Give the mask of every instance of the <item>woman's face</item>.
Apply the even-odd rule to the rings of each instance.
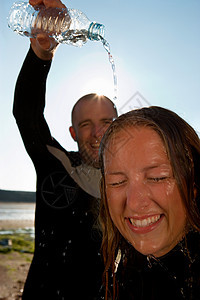
[[[161,256],[167,253],[183,238],[186,221],[186,215],[183,203],[175,180],[173,176],[172,169],[165,150],[162,140],[156,132],[148,127],[143,127],[128,127],[118,132],[107,145],[104,155],[104,160],[106,191],[108,205],[111,217],[114,223],[124,238],[130,242],[136,250],[145,255],[151,254],[157,257]]]

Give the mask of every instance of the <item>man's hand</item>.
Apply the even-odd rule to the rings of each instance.
[[[37,35],[37,38],[32,38],[30,39],[31,43],[31,46],[36,55],[41,59],[45,60],[49,60],[52,59],[55,52],[56,48],[58,45],[58,43],[52,38],[51,38],[47,36],[49,35],[41,33]],[[62,8],[66,8],[66,6],[59,0],[29,0],[29,4],[31,4],[33,6],[42,5],[46,7],[47,8],[53,7]]]

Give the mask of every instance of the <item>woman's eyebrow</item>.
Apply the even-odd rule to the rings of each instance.
[[[105,174],[110,175],[124,175],[124,173],[119,171],[106,171]]]
[[[166,164],[160,163],[162,164],[159,163],[154,165],[148,166],[143,168],[142,171],[147,171],[152,170],[158,168],[162,168],[170,170],[168,169],[170,169],[170,165],[169,165],[165,163]]]

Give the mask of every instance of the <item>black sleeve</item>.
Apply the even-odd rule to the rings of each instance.
[[[35,54],[31,48],[30,48],[28,53],[25,59],[18,77],[16,84],[14,98],[13,113],[15,118],[21,135],[26,149],[28,153],[33,161],[38,158],[38,153],[41,155],[45,154],[46,150],[46,144],[52,144],[52,138],[48,126],[44,117],[45,97],[47,76],[51,65],[51,61],[44,61],[38,58]]]

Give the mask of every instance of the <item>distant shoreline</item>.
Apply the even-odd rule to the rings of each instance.
[[[12,206],[13,204],[16,208],[20,208],[20,205],[24,210],[24,208],[29,209],[29,208],[31,209],[35,204],[35,202],[30,202],[14,201],[0,201],[0,206],[1,204],[3,208],[4,205],[9,206],[7,205]]]
[[[22,191],[17,191],[1,190],[0,188],[0,203],[20,203],[35,203],[36,199],[36,192]]]

